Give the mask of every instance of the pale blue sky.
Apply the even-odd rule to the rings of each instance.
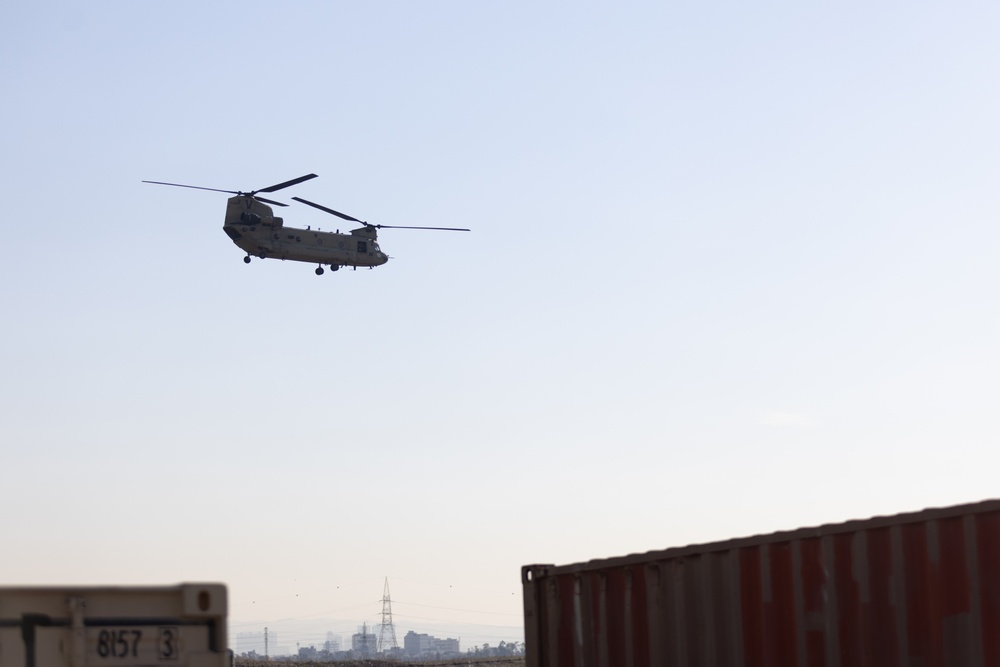
[[[520,565],[562,563],[997,496],[1000,243],[999,7],[992,2],[534,3],[518,2],[230,3],[10,3],[1,10],[0,81],[4,94],[0,146],[6,232],[0,275],[3,455],[0,524],[4,583],[161,583],[207,579],[229,584],[235,632],[290,618],[344,620],[344,634],[379,615],[383,576],[390,577],[399,628],[442,634],[464,623],[463,646],[520,637]],[[274,197],[302,196],[379,224],[472,227],[470,234],[383,230],[380,244],[395,259],[379,269],[314,276],[311,265],[243,259],[221,229],[227,195],[141,184],[143,178],[249,191],[314,171],[321,177]],[[281,211],[288,225],[336,226],[319,211],[296,205]]]

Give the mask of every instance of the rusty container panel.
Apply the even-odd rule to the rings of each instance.
[[[533,565],[522,567],[527,667],[1000,667],[1000,499],[978,503],[707,544],[561,566]]]

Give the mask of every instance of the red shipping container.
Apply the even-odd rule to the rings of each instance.
[[[818,527],[560,566],[530,565],[522,568],[527,667],[1000,667],[1000,499],[978,503]]]

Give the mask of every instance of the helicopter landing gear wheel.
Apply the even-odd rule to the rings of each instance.
[[[243,260],[246,264],[249,264],[251,262],[251,258],[248,254]]]
[[[324,271],[324,269],[320,266],[321,267],[317,267],[315,270],[316,275],[323,275]]]

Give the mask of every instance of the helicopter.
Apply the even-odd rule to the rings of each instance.
[[[317,174],[309,174],[282,183],[247,192],[155,181],[142,181],[147,183],[228,193],[235,195],[228,200],[223,230],[237,246],[247,253],[243,261],[249,265],[252,256],[313,263],[317,264],[316,275],[324,275],[324,264],[334,271],[349,266],[356,270],[359,266],[373,268],[384,264],[390,259],[377,244],[378,229],[410,229],[452,231],[471,231],[463,228],[402,226],[373,224],[298,197],[292,199],[361,226],[347,233],[312,230],[310,226],[305,229],[284,226],[283,218],[274,216],[272,206],[287,207],[284,203],[260,197],[258,193],[271,193],[316,178]]]

